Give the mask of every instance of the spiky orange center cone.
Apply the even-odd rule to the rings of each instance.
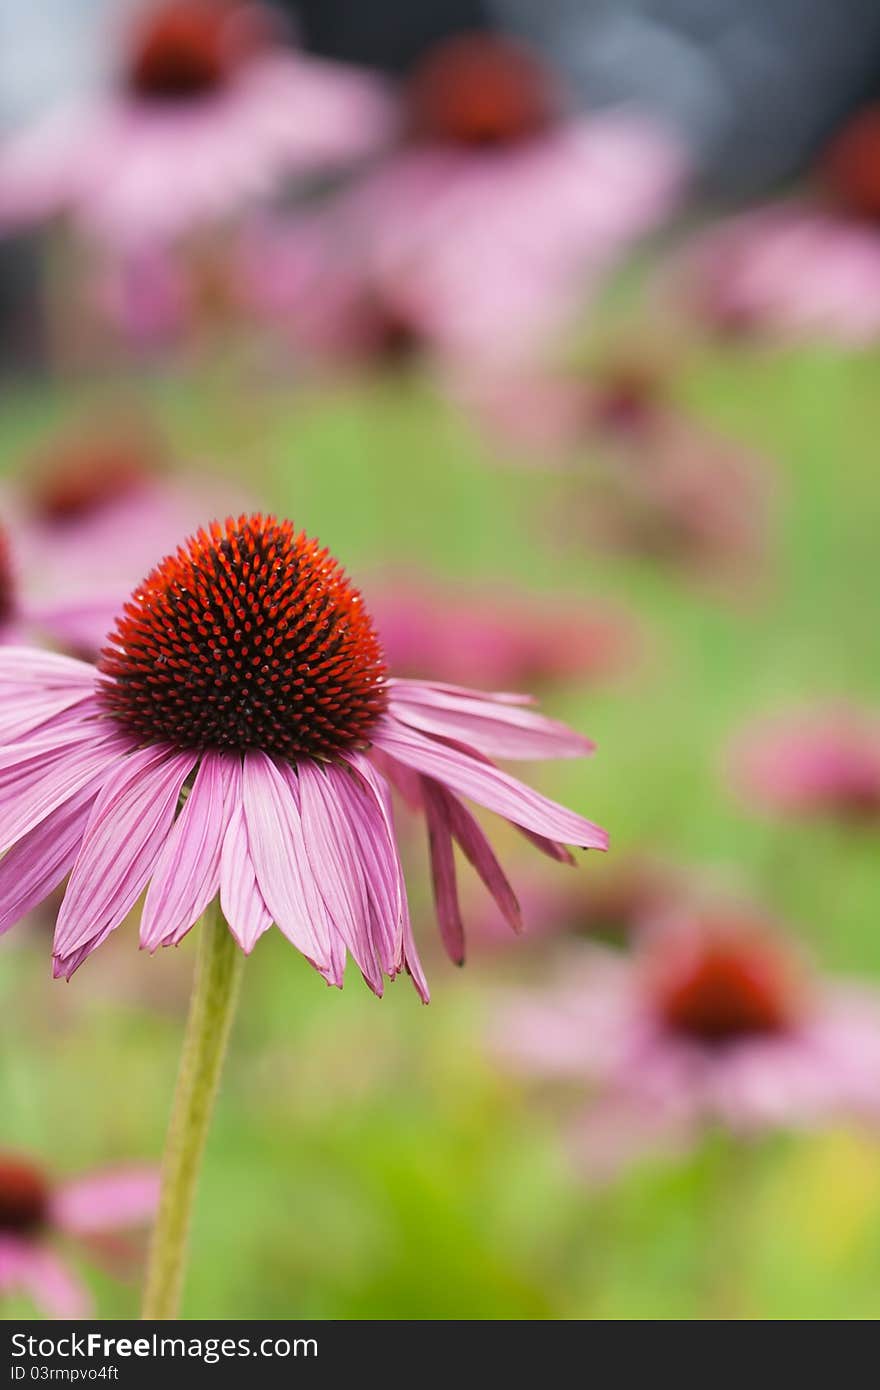
[[[166,742],[185,749],[255,749],[293,761],[301,757],[331,757],[342,749],[367,745],[371,728],[386,706],[385,667],[378,637],[360,595],[328,551],[286,522],[256,514],[203,529],[150,574],[126,605],[101,659],[103,705],[117,720],[146,742]]]

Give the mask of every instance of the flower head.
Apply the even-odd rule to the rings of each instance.
[[[639,639],[631,616],[578,597],[554,595],[552,599],[486,586],[444,586],[406,572],[370,588],[371,607],[378,617],[390,665],[405,676],[434,676],[459,681],[469,680],[488,688],[527,688],[570,679],[593,684],[616,676],[636,659]]]
[[[546,995],[520,996],[511,1003],[499,1024],[497,1040],[503,1055],[520,1068],[536,1074],[582,1079],[595,1096],[579,1132],[584,1158],[602,1169],[633,1157],[632,1140],[649,1135],[665,1144],[694,1140],[708,1126],[720,1124],[740,1133],[812,1126],[841,1119],[880,1120],[880,1099],[876,1083],[880,1058],[880,1008],[870,996],[809,980],[797,956],[754,910],[724,907],[678,913],[645,938],[630,957],[590,951],[568,969],[564,983]]]
[[[41,638],[72,654],[98,655],[123,601],[151,561],[203,512],[206,501],[241,504],[239,491],[212,480],[167,475],[163,443],[143,420],[99,417],[52,435],[23,461],[21,484],[4,497],[6,515],[0,553],[0,640],[11,643]]]
[[[662,219],[673,205],[683,180],[683,158],[674,140],[647,120],[626,114],[580,114],[567,111],[554,76],[536,55],[500,35],[463,35],[449,38],[422,58],[403,87],[408,139],[317,212],[293,219],[284,237],[274,232],[276,266],[286,260],[290,277],[285,287],[254,258],[255,300],[273,319],[287,318],[296,344],[376,351],[384,340],[376,328],[387,314],[458,375],[462,361],[489,371],[530,359],[570,322],[588,292],[640,236]],[[325,303],[333,332],[321,333],[321,303]]]
[[[847,824],[875,822],[880,814],[880,720],[871,712],[844,705],[798,712],[763,723],[738,738],[731,754],[731,778],[744,801],[782,815],[835,820]]]
[[[127,54],[123,55],[122,85],[129,93],[146,102],[187,102],[223,88],[242,68],[273,41],[272,14],[258,4],[243,4],[233,0],[160,0],[138,13],[131,32]]]
[[[413,941],[391,815],[389,785],[427,816],[440,921],[450,954],[460,960],[464,946],[452,848],[456,841],[513,925],[520,920],[515,896],[479,824],[459,799],[462,795],[504,816],[553,859],[569,858],[565,844],[603,849],[608,841],[601,829],[528,788],[494,765],[492,759],[579,756],[591,751],[590,742],[528,708],[524,697],[386,677],[377,636],[360,596],[326,550],[274,517],[243,515],[199,532],[151,573],[122,611],[98,667],[25,648],[0,655],[0,777],[8,793],[0,817],[0,932],[6,930],[71,874],[57,920],[55,974],[68,976],[119,925],[148,885],[140,936],[146,948],[178,943],[217,895],[231,931],[246,952],[273,921],[330,983],[341,985],[348,950],[376,993],[405,966],[428,997]]]
[[[27,1157],[3,1152],[0,1156],[0,1297],[18,1292],[27,1293],[49,1318],[79,1318],[89,1315],[89,1295],[53,1248],[59,1239],[75,1239],[87,1249],[111,1233],[143,1225],[151,1219],[158,1200],[158,1173],[148,1168],[118,1169],[56,1184],[43,1169]]]
[[[498,146],[518,143],[541,134],[556,118],[561,102],[552,75],[531,50],[502,35],[476,32],[454,36],[434,46],[417,64],[406,85],[406,97],[412,133],[416,138],[470,147]]]
[[[95,100],[49,116],[42,122],[7,141],[0,155],[0,222],[15,226],[69,212],[81,228],[117,250],[153,245],[220,221],[276,191],[285,178],[342,168],[385,143],[394,127],[393,107],[381,79],[292,53],[282,42],[271,10],[250,0],[149,0],[119,46],[116,85]]]

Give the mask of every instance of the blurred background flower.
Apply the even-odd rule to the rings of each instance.
[[[158,1202],[158,1172],[147,1168],[116,1169],[59,1182],[52,1181],[38,1164],[17,1155],[0,1154],[0,1295],[28,1294],[44,1315],[55,1320],[88,1317],[93,1307],[87,1289],[55,1247],[61,1242],[78,1243],[86,1253],[118,1266],[122,1257],[126,1264],[137,1266],[137,1248],[121,1240],[118,1235],[149,1224]]]

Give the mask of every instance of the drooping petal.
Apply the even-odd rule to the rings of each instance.
[[[292,768],[281,766],[263,753],[254,751],[245,754],[242,787],[244,814],[248,843],[260,893],[273,919],[283,933],[332,984],[342,985],[342,970],[332,939],[333,932],[323,901],[315,884],[304,846],[295,773]]]
[[[491,895],[505,918],[515,932],[522,931],[522,919],[518,901],[504,872],[479,824],[459,800],[438,783],[425,779],[432,801],[441,805],[450,832]]]
[[[93,803],[100,790],[101,780],[89,784],[53,812],[13,846],[0,862],[0,935],[6,931],[52,893],[70,871],[78,854]]]
[[[110,1170],[63,1183],[54,1193],[52,1201],[52,1219],[55,1224],[69,1234],[85,1236],[136,1226],[149,1222],[157,1209],[159,1194],[159,1175],[156,1168],[144,1166]]]
[[[485,761],[469,755],[467,751],[442,744],[415,730],[409,730],[383,717],[372,732],[375,745],[391,756],[517,824],[546,837],[585,848],[607,849],[608,835],[599,827],[543,796]]]
[[[411,697],[418,682],[401,682],[390,685],[389,714],[409,727],[466,743],[488,757],[531,759],[586,756],[594,750],[594,743],[562,724],[521,705],[494,703],[470,695],[432,692],[433,699],[429,702]]]
[[[302,826],[307,855],[330,919],[373,991],[381,997],[383,982],[372,934],[375,894],[366,874],[362,851],[363,844],[385,830],[378,813],[371,824],[364,815],[357,820],[351,816],[352,804],[349,797],[351,774],[334,766],[321,767],[304,759],[298,769]]]
[[[457,887],[454,853],[447,804],[439,793],[439,785],[423,777],[423,801],[428,828],[432,883],[438,923],[444,946],[452,962],[461,966],[465,958],[465,940]]]
[[[266,906],[257,884],[255,869],[250,854],[247,831],[241,803],[232,807],[221,853],[220,874],[220,897],[221,909],[231,932],[244,952],[249,955],[259,938],[272,924],[272,917]]]
[[[240,761],[239,756],[210,752],[203,753],[192,789],[163,846],[147,893],[141,922],[140,941],[143,948],[153,951],[160,945],[177,944],[190,929],[219,891],[221,852],[227,828],[230,802],[240,794]]]
[[[152,874],[172,825],[182,785],[197,760],[195,752],[175,752],[163,746],[151,746],[131,754],[108,778],[94,806],[62,905],[56,928],[54,956],[66,958],[91,942],[96,944],[119,925],[136,902]]]
[[[520,826],[514,827],[537,849],[555,862],[562,863],[572,867],[576,866],[577,861],[570,851],[565,845]]]
[[[368,897],[372,921],[371,937],[383,970],[392,979],[403,969],[403,923],[406,911],[406,893],[403,872],[398,854],[387,786],[361,754],[354,754],[348,760],[354,774],[336,779],[336,793],[346,808],[359,851],[369,892]]]
[[[426,1005],[430,1000],[430,992],[417,950],[412,929],[403,871],[398,852],[394,826],[390,792],[387,784],[368,758],[359,753],[350,753],[346,758],[372,790],[381,809],[388,832],[397,882],[402,921],[402,949],[403,963],[411,977],[421,999]],[[393,764],[393,759],[382,760]]]

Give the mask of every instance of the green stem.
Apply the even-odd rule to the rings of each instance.
[[[237,999],[243,958],[216,904],[204,916],[198,928],[198,953],[185,1037],[163,1159],[160,1204],[149,1257],[142,1311],[144,1320],[166,1320],[178,1317],[193,1206],[201,1165]]]

